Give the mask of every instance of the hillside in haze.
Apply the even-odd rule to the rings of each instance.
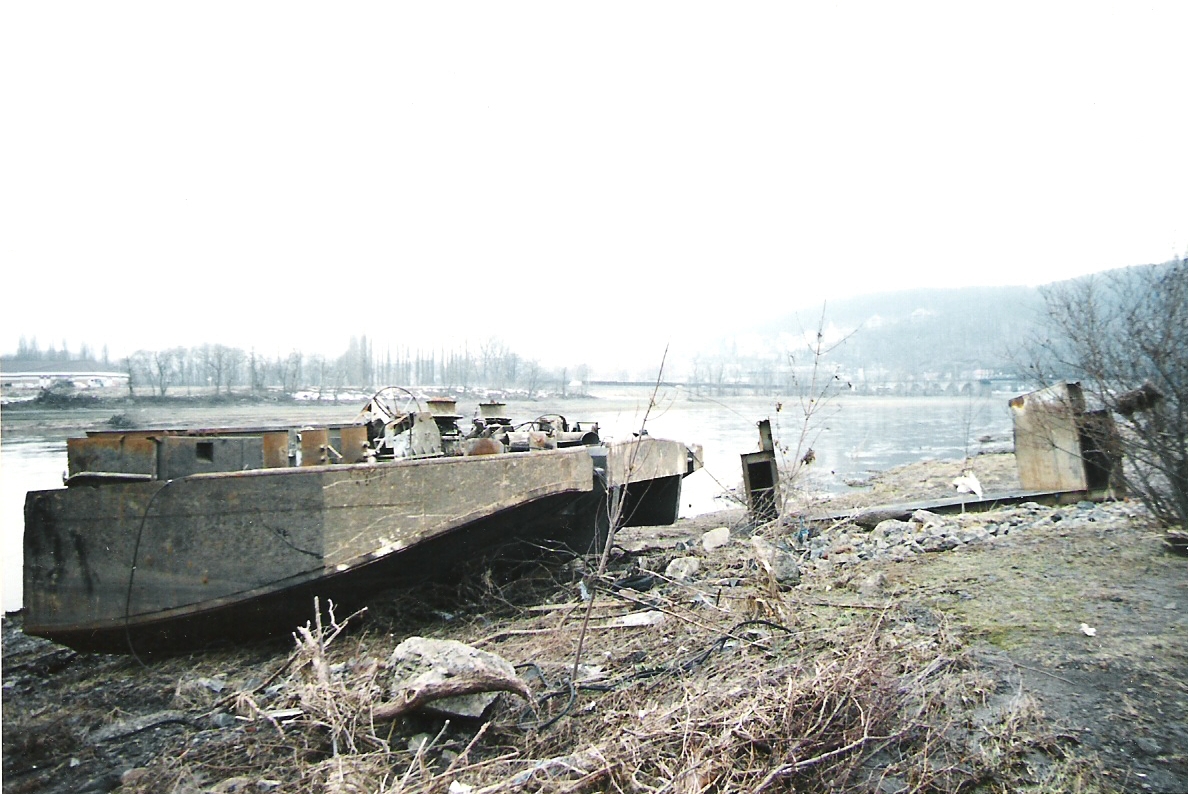
[[[699,352],[690,366],[690,381],[710,384],[753,383],[785,390],[793,378],[803,382],[813,358],[808,348],[821,328],[828,367],[857,389],[874,390],[892,384],[929,385],[925,392],[947,391],[947,384],[993,379],[1002,386],[1013,378],[1023,383],[1022,371],[1030,362],[1026,351],[1042,327],[1045,318],[1044,287],[1015,286],[921,289],[863,295],[793,312],[774,311],[735,326],[735,332]],[[1139,273],[1145,268],[1167,268],[1173,263],[1121,268],[1087,277],[1109,284]],[[1047,285],[1054,288],[1083,279]]]
[[[822,331],[831,371],[836,366],[848,381],[867,383],[962,380],[986,377],[989,373],[1012,374],[1018,369],[1014,356],[1022,341],[1031,334],[1044,306],[1039,290],[1031,287],[975,287],[955,289],[924,289],[859,296],[800,311],[777,314],[738,326],[736,334],[722,338],[716,347],[700,352],[692,363],[689,380],[706,383],[745,382],[783,386],[791,373],[813,363],[807,346],[814,341],[824,312]]]
[[[1044,303],[1037,289],[1028,287],[960,288],[956,289],[924,289],[867,296],[841,301],[826,307],[826,321],[851,335],[834,353],[834,360],[847,369],[921,375],[925,373],[958,373],[976,370],[1005,371],[1017,366],[1012,356],[1041,315]],[[787,318],[786,325],[795,322],[795,318]]]

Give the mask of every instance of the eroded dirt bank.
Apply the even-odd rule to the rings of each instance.
[[[868,530],[841,523],[826,530],[792,521],[751,531],[737,512],[704,516],[672,527],[623,532],[608,576],[594,578],[584,562],[537,567],[507,579],[476,565],[455,588],[380,596],[340,634],[314,626],[307,636],[158,660],[82,654],[21,634],[19,614],[5,618],[3,636],[3,771],[5,792],[158,791],[678,791],[774,790],[939,791],[1188,791],[1188,558],[1168,553],[1158,532],[1135,503],[1048,507],[1029,505],[955,516],[926,515]],[[478,721],[419,714],[386,720],[372,716],[393,698],[387,661],[395,645],[411,634],[459,640],[507,658],[532,691],[533,707],[507,693]],[[827,508],[946,495],[960,464],[932,462],[875,476],[870,487]],[[1010,486],[1014,461],[1004,454],[974,461],[985,487]],[[703,534],[720,526],[731,529],[727,544],[706,550]]]

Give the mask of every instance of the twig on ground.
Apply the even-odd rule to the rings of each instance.
[[[511,692],[531,702],[532,696],[526,685],[518,678],[492,674],[473,674],[463,678],[458,678],[432,684],[427,684],[405,691],[403,700],[379,704],[372,708],[372,719],[380,721],[391,720],[422,708],[434,701],[440,699],[486,692],[501,691]]]

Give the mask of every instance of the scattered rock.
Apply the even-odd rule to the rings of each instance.
[[[961,545],[955,537],[948,535],[939,534],[925,538],[919,543],[924,551],[932,553],[948,551]]]
[[[895,519],[887,519],[880,522],[871,530],[870,537],[877,540],[880,539],[892,540],[901,539],[915,531],[916,527],[913,523]]]
[[[701,538],[702,547],[706,553],[730,543],[730,531],[728,527],[722,526],[709,531],[703,534]]]
[[[652,574],[642,570],[639,572],[618,580],[611,585],[612,591],[617,591],[625,589],[629,589],[639,592],[646,592],[656,585],[656,577]]]
[[[864,522],[880,518],[867,533],[855,531],[857,524],[853,523],[834,528],[813,537],[808,544],[808,561],[818,573],[860,560],[881,561],[901,561],[922,553],[941,553],[970,544],[993,542],[996,538],[1031,529],[1057,528],[1063,536],[1103,522],[1108,526],[1112,520],[1123,516],[1129,508],[1123,503],[1096,503],[1086,501],[1073,506],[1052,508],[1031,502],[995,511],[944,515],[925,510],[915,510],[908,521],[903,513],[896,517],[888,516],[889,510],[867,512],[861,517]]]
[[[884,572],[880,571],[875,571],[863,580],[858,586],[858,592],[867,597],[872,597],[880,595],[886,590],[887,578]]]
[[[797,559],[792,553],[778,548],[759,536],[752,536],[751,542],[756,562],[769,573],[780,586],[793,586],[799,583],[801,575]]]
[[[684,582],[690,581],[700,568],[700,560],[695,557],[681,557],[672,560],[665,569],[665,576],[673,581]]]
[[[222,711],[217,711],[210,716],[210,720],[212,725],[217,728],[228,728],[233,727],[238,723],[234,716]]]
[[[150,771],[144,767],[133,767],[123,772],[121,776],[121,785],[128,786],[133,786],[145,777]]]
[[[389,660],[389,668],[392,673],[391,691],[393,700],[402,700],[409,691],[428,685],[441,684],[452,678],[464,678],[470,676],[499,676],[511,679],[516,678],[515,669],[510,663],[495,654],[479,650],[455,640],[440,640],[414,636],[403,641],[394,650]],[[431,702],[432,710],[456,716],[479,718],[498,696],[498,692],[480,692],[443,698]]]
[[[945,519],[941,516],[928,510],[920,509],[914,512],[911,517],[912,521],[922,526],[927,527],[942,525],[945,523]]]
[[[953,536],[959,543],[963,544],[983,541],[990,537],[990,532],[983,527],[979,526],[974,527],[958,529]]]
[[[610,624],[614,626],[625,627],[653,626],[662,624],[665,620],[664,613],[654,610],[632,613],[614,618]]]
[[[1158,756],[1162,751],[1161,745],[1153,739],[1146,737],[1139,737],[1134,740],[1137,748],[1143,753],[1149,756]]]

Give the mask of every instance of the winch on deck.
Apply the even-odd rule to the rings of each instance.
[[[415,397],[408,392],[399,408],[392,398],[400,387],[388,387],[375,395],[364,408],[357,419],[366,425],[371,449],[369,459],[381,460],[417,457],[495,454],[599,444],[600,439],[596,422],[584,430],[579,422],[571,426],[564,416],[557,414],[545,415],[515,426],[506,415],[504,403],[493,402],[481,403],[469,433],[463,434],[459,424],[463,417],[456,413],[456,401],[449,398],[434,398],[427,401],[429,410],[424,412]]]

